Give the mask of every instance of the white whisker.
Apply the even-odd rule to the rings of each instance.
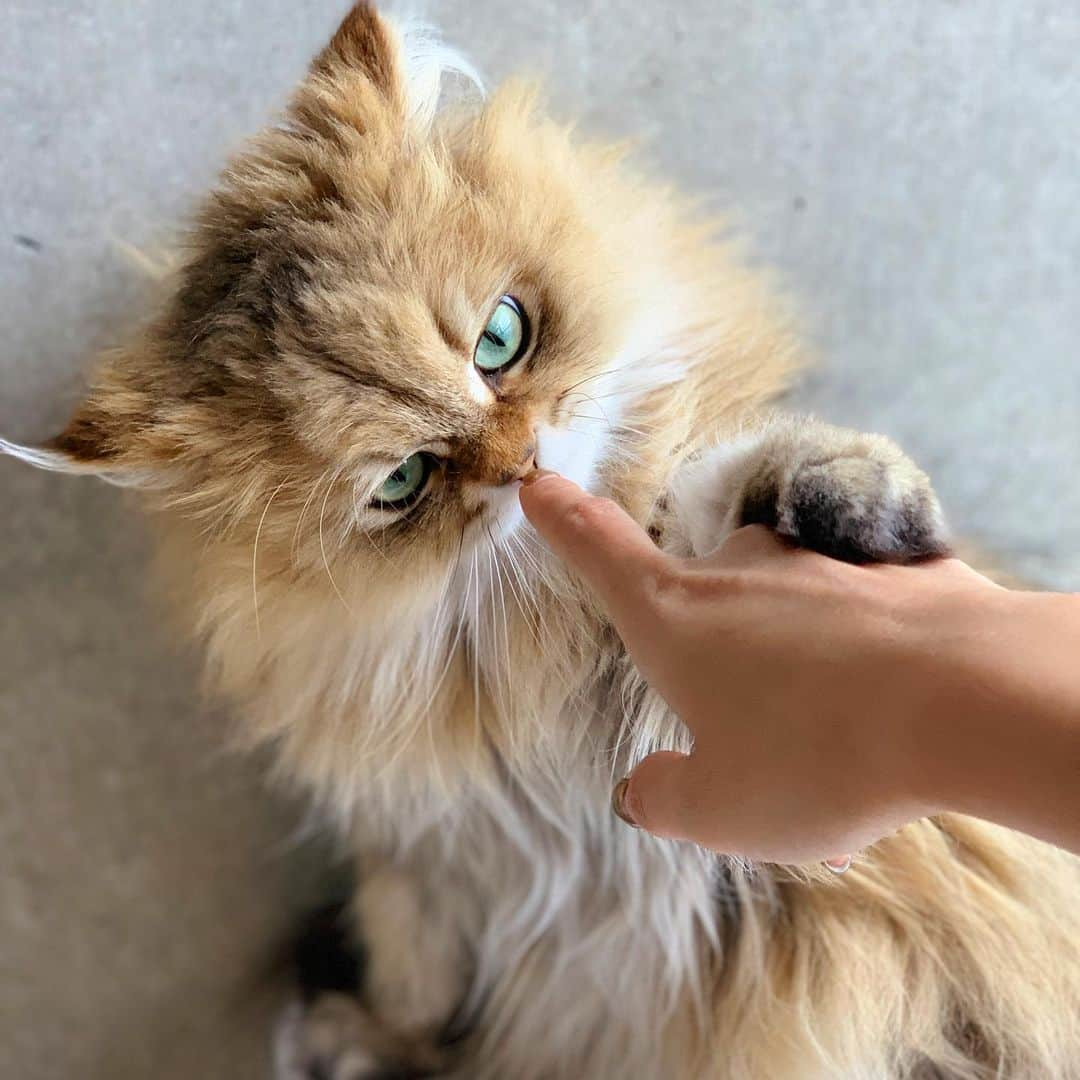
[[[257,559],[259,542],[265,519],[272,503],[287,482],[287,478],[281,481],[271,494],[261,514],[257,527],[253,546],[252,561],[252,594],[254,614],[257,636],[257,640],[261,641],[261,626],[258,600],[257,577]]]

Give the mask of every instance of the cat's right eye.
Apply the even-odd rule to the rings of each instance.
[[[404,510],[418,502],[426,493],[430,478],[435,468],[436,460],[432,454],[425,452],[418,452],[409,456],[386,478],[376,491],[371,502],[372,507],[387,510]]]

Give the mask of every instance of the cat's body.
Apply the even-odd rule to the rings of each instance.
[[[1077,862],[1041,844],[971,821],[922,822],[879,844],[844,877],[738,865],[628,829],[609,812],[610,785],[647,751],[685,738],[676,719],[642,683],[595,604],[522,524],[513,481],[535,459],[622,503],[671,552],[704,555],[747,520],[843,558],[906,560],[946,549],[937,506],[926,480],[888,441],[766,415],[798,353],[765,288],[668,196],[628,174],[612,152],[573,145],[564,130],[536,119],[526,94],[504,89],[485,108],[436,118],[440,52],[427,38],[399,34],[360,4],[316,63],[281,126],[236,161],[202,216],[175,298],[139,343],[105,363],[86,405],[47,451],[12,450],[42,466],[112,474],[144,485],[161,522],[163,560],[209,652],[214,685],[238,703],[249,738],[276,744],[283,773],[311,790],[345,837],[360,867],[355,913],[369,959],[360,997],[330,992],[291,1011],[276,1039],[280,1076],[350,1080],[394,1069],[473,1079],[1070,1076],[1080,1058]]]

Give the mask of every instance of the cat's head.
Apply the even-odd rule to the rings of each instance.
[[[377,567],[441,565],[464,545],[512,530],[519,519],[514,480],[537,463],[589,484],[627,449],[627,401],[679,376],[662,349],[693,316],[668,278],[675,216],[666,201],[624,178],[615,152],[573,143],[566,129],[538,116],[528,89],[506,86],[486,101],[439,104],[444,71],[471,69],[422,31],[399,28],[362,3],[354,8],[301,84],[281,124],[261,134],[234,160],[201,212],[172,302],[137,343],[104,359],[87,398],[63,433],[42,451],[15,450],[36,464],[157,487],[172,508],[209,526],[261,531],[264,545],[291,548],[320,572],[328,557],[354,551]]]

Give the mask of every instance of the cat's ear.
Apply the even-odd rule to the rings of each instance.
[[[431,28],[417,21],[386,18],[376,11],[374,4],[363,0],[352,8],[327,46],[314,61],[313,74],[332,78],[361,76],[379,98],[413,133],[424,134],[429,130],[439,105],[445,76],[456,73],[482,93],[482,80],[471,63],[455,50],[445,46]]]
[[[90,475],[120,486],[150,486],[156,474],[154,470],[138,464],[130,456],[118,450],[114,439],[78,412],[61,434],[38,446],[28,446],[0,438],[0,453],[8,455],[45,470],[73,474]]]
[[[0,452],[42,469],[73,474],[92,475],[121,486],[154,486],[168,468],[168,457],[145,402],[135,391],[107,383],[96,386],[76,408],[71,418],[60,434],[38,446],[27,446],[0,438]]]

